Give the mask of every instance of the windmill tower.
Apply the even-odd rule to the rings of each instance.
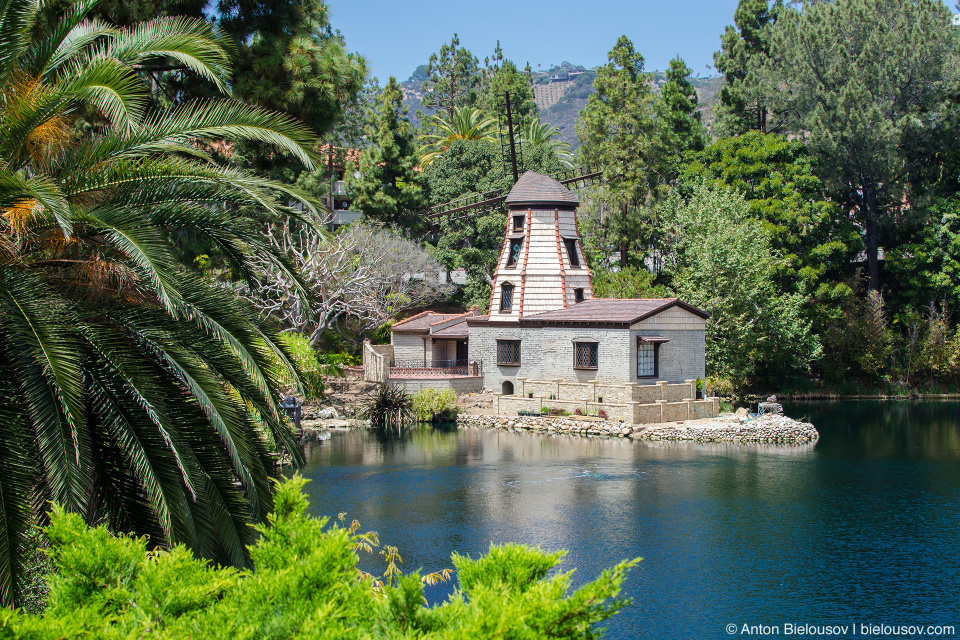
[[[527,171],[520,178],[504,200],[508,210],[506,231],[503,248],[494,278],[489,317],[489,322],[517,322],[521,317],[566,308],[593,297],[590,272],[585,261],[577,228],[576,209],[578,205],[577,196],[558,181],[543,174]]]

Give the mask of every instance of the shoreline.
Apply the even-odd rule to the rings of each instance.
[[[699,443],[716,443],[771,444],[788,446],[815,443],[820,437],[814,425],[782,416],[770,415],[744,422],[732,414],[725,414],[719,417],[678,422],[643,424],[635,425],[594,419],[584,420],[571,416],[529,417],[510,417],[463,413],[457,416],[457,428],[463,427],[589,437],[625,438],[640,441],[669,441]],[[340,419],[304,420],[304,441],[323,439],[322,432],[330,430],[371,429],[369,421]]]
[[[791,445],[815,442],[819,439],[819,434],[813,425],[782,416],[766,416],[743,423],[731,414],[713,418],[675,422],[632,425],[607,421],[591,421],[577,420],[574,416],[554,417],[512,417],[466,414],[459,414],[457,420],[457,425],[504,430],[530,431],[543,433],[630,438],[634,440],[661,441],[756,443]]]

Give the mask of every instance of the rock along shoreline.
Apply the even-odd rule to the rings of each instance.
[[[589,436],[623,437],[636,440],[710,442],[756,443],[792,445],[807,444],[819,440],[819,433],[812,424],[799,421],[780,415],[767,415],[742,423],[733,415],[704,420],[697,420],[678,423],[665,423],[634,425],[604,421],[590,421],[578,420],[572,417],[514,417],[461,414],[457,418],[458,426]]]
[[[558,434],[574,436],[611,437],[650,441],[675,441],[733,443],[755,443],[793,445],[808,444],[819,440],[819,433],[813,425],[780,415],[767,415],[745,422],[733,415],[675,423],[662,423],[634,425],[595,419],[589,420],[572,416],[516,417],[494,416],[462,413],[457,416],[457,427],[463,427]],[[338,418],[314,419],[303,421],[305,441],[323,440],[326,430],[358,429],[371,428],[370,421]]]

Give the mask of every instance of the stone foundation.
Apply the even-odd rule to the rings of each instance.
[[[663,381],[650,385],[625,384],[621,385],[605,384],[595,381],[585,382],[530,380],[520,377],[517,381],[514,395],[494,394],[494,408],[498,416],[507,417],[517,416],[519,411],[528,412],[539,412],[544,407],[566,411],[572,414],[580,413],[585,416],[599,416],[601,410],[610,421],[632,424],[644,424],[672,422],[719,416],[719,398],[696,400],[696,383],[692,380],[673,384]]]

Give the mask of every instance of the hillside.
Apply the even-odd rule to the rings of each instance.
[[[576,148],[579,144],[575,129],[578,114],[586,105],[590,94],[594,93],[593,82],[596,75],[595,70],[572,65],[534,74],[534,90],[536,102],[543,121],[558,128],[561,138]],[[713,120],[713,106],[724,80],[721,76],[692,78],[692,82],[697,91],[703,120],[709,128]],[[421,65],[401,86],[404,92],[404,104],[408,107],[411,121],[419,127],[416,111],[421,108],[421,85],[424,79],[425,66]],[[663,72],[653,71],[654,92],[658,92],[666,80]]]

